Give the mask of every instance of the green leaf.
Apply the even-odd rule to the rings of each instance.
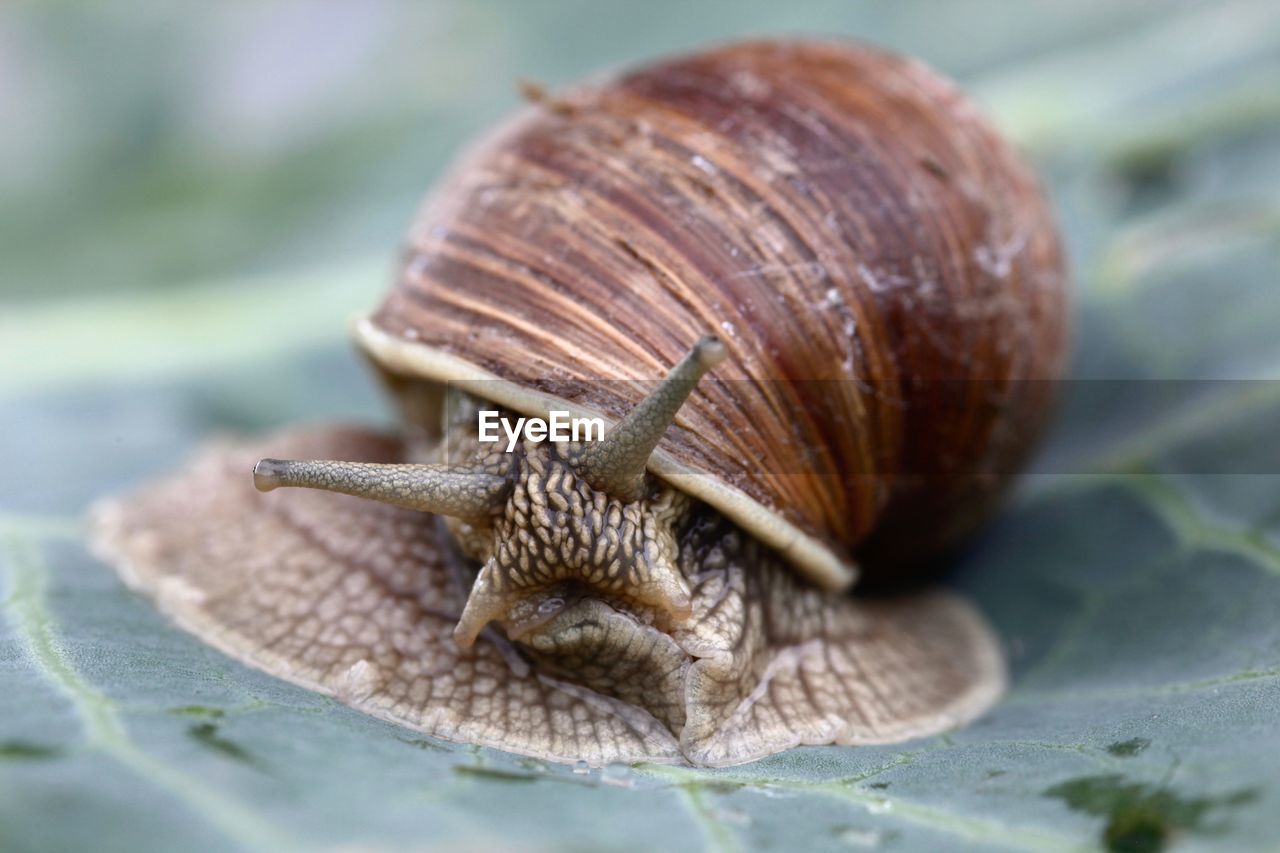
[[[243,153],[238,167],[195,168],[209,153],[169,126],[192,83],[165,77],[166,155],[154,165],[137,131],[146,74],[93,84],[138,108],[120,118],[86,111],[77,167],[49,185],[0,199],[0,220],[61,216],[73,187],[93,197],[76,229],[113,210],[121,219],[83,244],[5,238],[5,263],[31,276],[57,253],[55,299],[38,276],[13,285],[0,331],[0,843],[4,850],[522,849],[992,849],[1047,850],[1270,849],[1280,832],[1280,449],[1280,287],[1280,105],[1273,87],[1280,27],[1268,2],[1083,4],[1015,10],[1007,4],[964,39],[954,32],[986,7],[899,3],[873,14],[819,3],[808,18],[783,3],[743,2],[731,30],[822,29],[873,35],[961,72],[1037,160],[1060,210],[1079,287],[1078,357],[1054,435],[1005,511],[958,559],[949,581],[975,598],[1007,643],[1014,679],[1008,698],[978,722],[950,735],[886,747],[797,749],[747,766],[711,771],[651,766],[574,769],[424,738],[238,665],[173,628],[85,551],[79,517],[90,500],[172,466],[212,432],[263,430],[306,419],[388,420],[377,392],[342,342],[345,318],[376,300],[395,232],[339,244],[345,254],[387,259],[350,263],[323,253],[332,229],[303,242],[297,204],[358,202],[388,221],[408,214],[404,181],[427,180],[409,145],[389,161],[396,189],[381,192],[370,161],[392,147],[361,132],[296,142],[316,156],[284,177],[311,187],[275,209],[246,188],[281,162]],[[601,63],[728,35],[720,14],[670,3],[628,12],[503,1],[460,16],[458,42],[430,68],[487,81],[485,44],[506,35],[524,68],[560,81]],[[100,36],[89,12],[10,12],[36,42]],[[444,78],[375,106],[383,129],[403,126],[396,110],[441,110],[463,129]],[[294,248],[285,273],[248,276],[268,220]],[[97,258],[121,240],[112,292],[64,302],[93,283]],[[116,22],[104,37],[120,56],[156,37]],[[105,56],[62,47],[51,55],[66,69],[97,69]],[[209,260],[210,225],[238,254],[224,266]],[[502,105],[484,81],[464,94]],[[199,26],[163,30],[194,46]],[[214,192],[229,173],[242,191]],[[335,174],[312,187],[308,167]],[[156,199],[176,173],[185,183]],[[114,121],[97,139],[85,128]]]

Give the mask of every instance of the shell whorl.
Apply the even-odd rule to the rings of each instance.
[[[1028,170],[954,86],[917,62],[854,43],[798,40],[743,42],[668,60],[582,87],[530,108],[464,158],[424,208],[411,233],[397,284],[365,326],[364,342],[380,357],[375,336],[428,355],[383,367],[445,380],[495,376],[524,390],[617,420],[628,413],[698,337],[716,331],[727,349],[727,362],[697,388],[660,445],[658,456],[725,486],[722,509],[741,518],[775,515],[784,528],[777,541],[798,532],[843,560],[852,552],[872,571],[945,540],[975,521],[1039,434],[1064,354],[1067,333],[1066,286],[1060,248],[1050,213]],[[839,583],[801,558],[797,566],[833,586]]]

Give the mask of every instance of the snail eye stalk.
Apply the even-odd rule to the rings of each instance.
[[[649,458],[678,411],[702,376],[725,359],[727,350],[716,336],[705,336],[698,341],[686,357],[675,366],[657,388],[606,434],[603,440],[585,445],[571,457],[570,461],[575,470],[595,488],[621,500],[635,500],[643,495],[645,474]]]
[[[473,471],[444,465],[367,463],[324,460],[297,461],[293,460],[262,459],[255,466],[253,472],[255,488],[264,492],[283,487],[304,487],[362,497],[410,509],[465,519],[481,518],[499,509],[504,503],[510,484],[507,478],[480,471]]]

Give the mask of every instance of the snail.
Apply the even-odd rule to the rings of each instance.
[[[1055,223],[1032,174],[957,88],[920,63],[861,43],[799,39],[732,42],[583,83],[557,95],[530,88],[526,109],[464,157],[420,210],[390,294],[353,332],[398,404],[404,427],[398,436],[336,426],[302,428],[255,441],[218,442],[169,477],[98,505],[93,517],[95,549],[182,627],[246,663],[426,734],[557,761],[736,764],[800,745],[886,743],[939,732],[970,721],[997,701],[1006,678],[999,643],[982,617],[957,594],[919,583],[937,556],[988,515],[1045,426],[1067,346],[1067,285]],[[556,417],[587,424],[583,434],[555,437]],[[481,426],[526,424],[497,442]]]

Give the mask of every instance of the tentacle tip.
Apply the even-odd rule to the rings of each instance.
[[[265,458],[259,461],[253,468],[253,478],[255,487],[258,491],[265,492],[271,491],[283,485],[282,474],[286,463],[281,460]]]
[[[471,624],[465,618],[454,626],[453,637],[455,645],[461,650],[469,650],[474,644],[479,632],[477,628]]]
[[[714,335],[706,335],[699,340],[693,349],[697,362],[702,369],[708,370],[723,362],[727,356],[727,350],[720,338]]]

